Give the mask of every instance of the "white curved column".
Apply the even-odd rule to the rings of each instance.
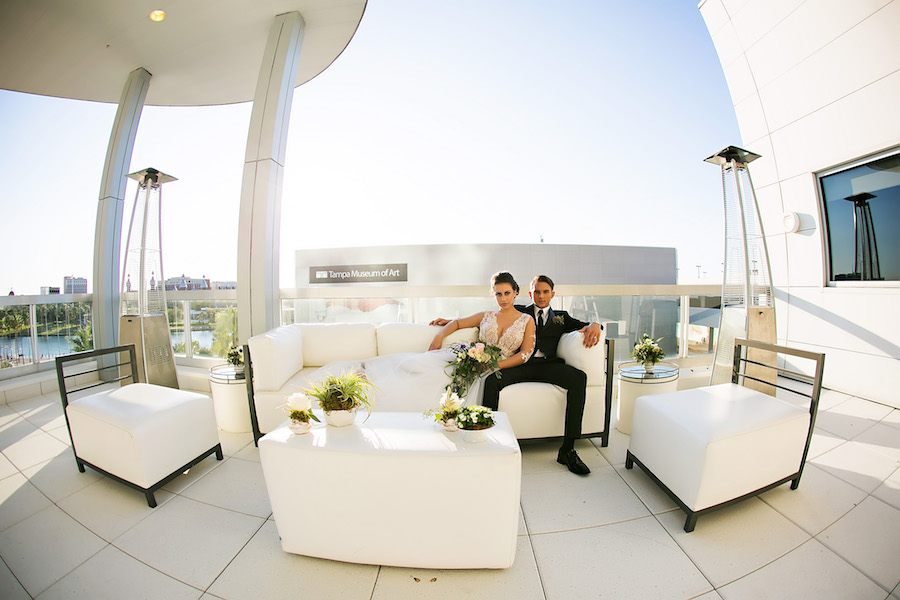
[[[95,230],[93,277],[92,328],[95,348],[108,348],[116,345],[118,338],[119,298],[121,285],[120,276],[120,251],[126,177],[130,164],[136,135],[151,76],[144,68],[138,68],[130,73],[121,97],[111,133],[101,183]]]
[[[238,313],[239,339],[244,340],[278,325],[280,308],[279,291],[280,211],[285,152],[293,94],[305,23],[297,11],[276,16],[270,31],[259,75],[250,122],[242,185],[238,241]]]

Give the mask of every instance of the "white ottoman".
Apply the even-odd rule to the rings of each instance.
[[[220,461],[223,457],[218,438],[212,399],[204,395],[150,384],[136,383],[71,401],[65,409],[79,470],[83,471],[86,464],[144,491],[150,507],[157,506],[152,492],[191,466],[214,452]]]
[[[637,462],[665,487],[689,515],[684,529],[691,532],[696,521],[695,513],[751,494],[795,476],[799,479],[810,425],[810,414],[808,410],[736,384],[730,383],[657,395],[639,397],[635,402],[630,443],[626,459],[626,468]]]
[[[448,433],[418,413],[374,412],[365,423],[360,415],[355,425],[339,428],[315,425],[309,434],[293,436],[284,424],[259,440],[260,457],[274,517],[285,552],[356,563],[423,568],[509,568],[516,552],[521,476],[521,453],[505,413],[495,413],[496,423],[483,443],[465,443],[461,432]]]

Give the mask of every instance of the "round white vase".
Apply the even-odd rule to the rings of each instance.
[[[288,427],[291,432],[296,435],[300,435],[305,434],[309,432],[312,424],[308,421],[305,422],[294,419],[291,419],[288,424]]]
[[[355,409],[351,410],[345,410],[325,411],[325,419],[327,424],[334,427],[342,427],[350,425],[355,422],[356,410]]]
[[[482,443],[487,440],[489,428],[484,429],[474,430],[462,430],[463,434],[463,441],[470,443]]]

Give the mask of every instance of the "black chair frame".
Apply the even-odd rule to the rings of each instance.
[[[216,455],[217,460],[223,460],[224,456],[220,442],[200,455],[154,484],[145,488],[117,476],[79,457],[66,410],[70,402],[69,396],[92,388],[119,384],[124,385],[139,382],[136,366],[136,356],[134,343],[104,349],[85,351],[56,358],[56,369],[59,388],[65,419],[73,452],[79,472],[84,473],[86,466],[144,494],[150,508],[156,507],[155,492],[168,483],[212,454]],[[73,382],[74,378],[88,376],[95,372],[100,380],[81,385]],[[72,363],[85,363],[89,367],[74,373],[66,374],[65,368]],[[120,355],[127,352],[128,358],[124,360]]]
[[[772,390],[779,389],[809,398],[810,421],[804,449],[796,472],[782,479],[733,499],[696,511],[691,509],[645,465],[630,450],[626,451],[626,469],[632,469],[635,463],[686,513],[684,531],[689,533],[694,530],[699,516],[730,506],[741,501],[769,491],[791,481],[790,489],[794,490],[798,488],[806,461],[814,430],[822,384],[824,361],[824,354],[797,349],[746,339],[736,339],[732,375],[732,384],[745,385],[748,380],[762,385],[771,386]],[[811,376],[784,368],[764,363],[748,358],[748,349],[754,349],[807,359],[815,361],[815,372]],[[812,388],[809,394],[777,383],[778,375],[810,384]],[[747,368],[751,366],[771,370],[776,377],[771,381],[747,373]]]

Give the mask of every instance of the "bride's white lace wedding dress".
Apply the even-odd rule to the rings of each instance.
[[[447,386],[451,383],[448,366],[456,357],[453,349],[449,347],[420,353],[404,353],[392,354],[361,360],[346,360],[329,363],[312,374],[309,378],[310,383],[318,383],[328,374],[353,369],[364,373],[377,388],[371,395],[375,410],[390,411],[419,412],[436,407]],[[500,337],[496,311],[484,312],[479,328],[479,341],[500,347],[502,359],[506,359],[518,352],[523,343],[527,322],[531,317],[523,312]],[[467,395],[467,404],[480,404],[483,376],[471,386]]]

